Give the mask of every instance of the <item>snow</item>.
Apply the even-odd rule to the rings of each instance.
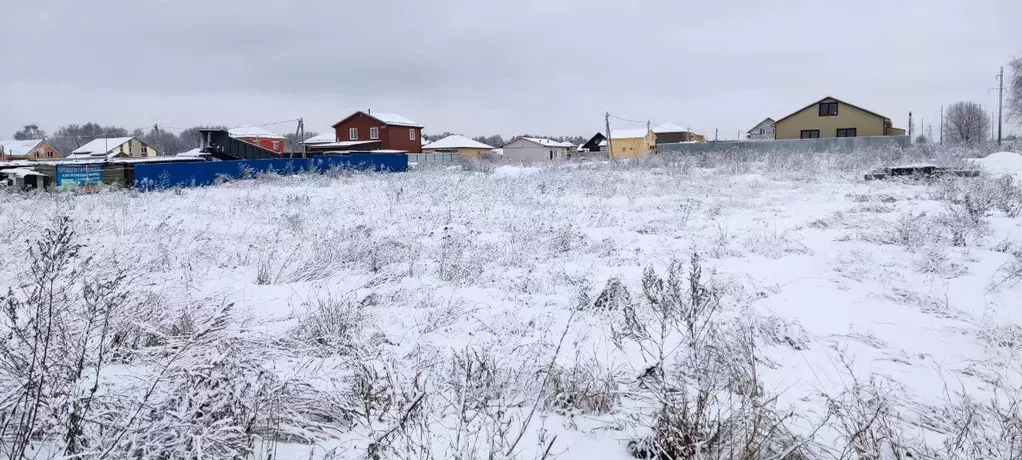
[[[285,136],[271,132],[263,128],[256,126],[249,126],[245,127],[230,128],[228,131],[230,136],[236,138],[252,138],[275,139],[279,139],[281,140],[286,139]]]
[[[329,131],[318,135],[311,137],[303,142],[305,144],[315,144],[332,143],[337,142],[336,134],[334,129],[327,130]]]
[[[0,174],[12,176],[22,178],[20,177],[33,176],[44,176],[46,175],[33,170],[24,168],[13,168],[11,169],[6,169],[0,170]]]
[[[420,124],[400,115],[391,113],[385,113],[371,112],[369,115],[389,125],[413,127],[423,127]]]
[[[240,364],[254,362],[296,390],[312,386],[324,394],[302,406],[326,410],[344,406],[360,365],[377,370],[379,381],[397,386],[395,409],[422,388],[428,396],[415,426],[438,458],[447,458],[459,420],[451,401],[464,378],[456,364],[476,354],[493,363],[492,373],[473,380],[506,408],[516,427],[524,421],[549,363],[565,366],[585,363],[611,376],[619,399],[610,412],[569,414],[540,407],[515,458],[534,458],[542,435],[555,436],[558,460],[628,459],[627,444],[649,430],[651,396],[636,380],[652,360],[637,344],[619,341],[627,326],[622,309],[598,311],[591,307],[612,278],[627,287],[636,310],[643,306],[643,270],[660,271],[698,251],[706,274],[720,290],[727,317],[755,331],[764,392],[778,395],[777,408],[806,417],[807,428],[824,419],[830,406],[822,392],[836,397],[852,380],[839,360],[844,353],[858,381],[879,382],[890,395],[894,419],[911,437],[925,431],[931,447],[939,447],[943,435],[925,427],[942,423],[948,393],[963,392],[980,402],[989,400],[997,377],[1018,389],[1022,353],[1013,334],[1022,323],[1022,284],[992,285],[1022,246],[1022,220],[992,207],[960,245],[945,236],[949,203],[936,198],[944,181],[859,181],[859,173],[882,162],[779,154],[766,161],[731,163],[711,156],[670,163],[650,161],[574,163],[541,167],[496,166],[491,174],[465,170],[427,169],[396,174],[342,172],[335,175],[267,176],[210,187],[145,193],[115,190],[89,194],[31,195],[0,200],[0,254],[0,288],[22,286],[29,238],[54,225],[48,216],[68,215],[91,268],[115,267],[130,273],[132,298],[157,299],[156,307],[124,321],[141,330],[167,331],[181,317],[195,318],[222,305],[234,304],[224,342]],[[334,425],[324,440],[280,445],[278,458],[327,458],[365,458],[366,443],[394,424],[394,413]],[[319,299],[348,299],[364,315],[360,328],[348,333],[358,352],[296,341],[297,332]],[[110,369],[141,380],[153,370],[125,365]],[[214,382],[241,391],[243,378],[227,374]],[[999,154],[977,161],[1003,166],[1015,160]],[[981,183],[982,178],[950,178],[963,187]],[[817,442],[833,448],[834,433],[827,430]],[[201,349],[195,355],[221,357],[220,349]],[[209,368],[184,360],[195,373]],[[486,437],[465,441],[488,447]],[[806,436],[811,430],[800,425],[792,428]]]
[[[101,138],[95,139],[76,149],[72,153],[73,155],[86,156],[103,156],[111,151],[116,149],[121,145],[133,139],[132,137],[119,137],[117,138]]]
[[[525,175],[534,174],[540,170],[541,168],[504,165],[496,168],[493,173],[493,176],[498,177],[515,177]]]
[[[643,128],[641,129],[625,129],[613,130],[611,135],[611,139],[623,139],[640,138],[644,138],[648,136],[648,131]]]
[[[26,156],[40,143],[44,141],[40,140],[25,140],[21,141],[15,140],[0,140],[0,150],[2,150],[4,155],[11,156]]]
[[[1022,181],[1022,154],[1011,152],[997,152],[980,159],[972,159],[971,161],[975,164],[988,172],[999,175],[1006,175],[1004,174],[1014,175]]]
[[[423,147],[433,149],[456,149],[460,148],[473,149],[493,149],[493,147],[482,143],[461,135],[451,135],[433,142]]]
[[[547,147],[552,147],[567,148],[574,147],[574,144],[566,142],[562,142],[556,141],[550,139],[542,138],[528,137],[524,138],[530,141],[541,145]]]

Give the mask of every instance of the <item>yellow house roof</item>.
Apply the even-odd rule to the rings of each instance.
[[[832,100],[852,107],[885,120],[889,120],[889,118],[858,106],[833,97],[827,96],[799,109],[780,119],[776,120],[775,124],[787,119],[815,105],[827,100]]]

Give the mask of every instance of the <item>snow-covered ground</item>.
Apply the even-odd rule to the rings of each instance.
[[[147,193],[116,191],[79,195],[4,195],[0,201],[0,280],[16,289],[29,278],[28,244],[66,215],[91,273],[123,271],[130,294],[119,311],[122,327],[192,344],[160,354],[140,354],[102,366],[100,396],[129,398],[116,407],[156,406],[143,395],[155,380],[163,390],[149,398],[202,408],[193,399],[229,399],[247,408],[260,439],[253,457],[323,458],[478,458],[626,459],[630,442],[650,435],[663,390],[640,379],[664,357],[663,368],[685,367],[684,331],[666,334],[659,354],[655,337],[636,333],[631,321],[658,325],[643,287],[644,269],[664,275],[676,261],[688,277],[693,254],[698,254],[705,284],[720,296],[716,333],[753,336],[757,382],[797,438],[808,458],[841,458],[858,421],[882,418],[892,421],[906,449],[943,449],[965,395],[983,408],[999,390],[1021,388],[1022,342],[1022,216],[1012,215],[999,174],[1021,171],[1018,154],[1003,153],[980,162],[992,172],[979,178],[926,181],[862,181],[866,168],[810,156],[775,162],[703,161],[571,164],[545,167],[500,167],[491,173],[431,169],[398,174],[267,177],[203,188]],[[190,337],[227,305],[229,323],[210,327],[217,340]],[[227,436],[220,427],[188,431],[195,440]],[[853,416],[854,400],[880,415]],[[161,379],[161,369],[178,366],[182,377]],[[699,378],[671,377],[686,386],[699,387]],[[178,443],[175,452],[191,452],[192,444]],[[139,421],[121,417],[123,427]]]

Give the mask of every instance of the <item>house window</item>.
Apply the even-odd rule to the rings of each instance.
[[[838,116],[838,102],[823,102],[819,104],[819,116]]]
[[[409,131],[410,140],[416,140],[416,132],[414,128],[410,128]]]
[[[119,153],[124,153],[124,150],[125,144],[121,144],[119,147]]]
[[[272,141],[272,148],[274,151],[279,150],[280,146],[280,141]]]
[[[148,148],[146,145],[142,145],[141,148],[141,153],[143,154],[147,154],[148,152]]]
[[[843,129],[837,129],[837,137],[857,137],[857,128],[845,128]]]
[[[820,136],[820,130],[802,130],[801,133],[801,138],[804,139],[810,139],[819,138]]]
[[[765,130],[766,129],[762,128],[759,131],[760,136],[765,134]]]
[[[357,128],[350,128],[349,131],[349,140],[358,140],[358,132]]]
[[[378,140],[379,138],[379,128],[377,127],[371,127],[370,130],[370,139],[373,140]]]

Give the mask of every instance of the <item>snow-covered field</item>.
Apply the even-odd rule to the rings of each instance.
[[[207,188],[138,193],[3,195],[0,201],[0,279],[22,303],[6,312],[1,331],[40,331],[24,317],[46,317],[53,289],[18,288],[37,278],[36,286],[55,286],[63,309],[51,361],[71,369],[27,375],[20,366],[36,341],[5,334],[0,366],[0,421],[42,399],[42,419],[30,447],[82,453],[82,458],[229,458],[494,458],[627,459],[638,451],[664,449],[672,429],[717,458],[891,458],[909,451],[917,458],[1013,458],[1006,449],[1022,446],[1018,393],[1022,374],[1022,191],[1001,177],[1020,156],[1003,152],[978,163],[991,171],[979,178],[863,182],[871,162],[807,154],[756,162],[741,158],[499,167],[492,171],[424,170],[395,174],[265,177]],[[28,241],[43,239],[65,218],[82,253],[32,268]],[[68,420],[84,411],[77,445],[68,448]],[[55,372],[46,392],[25,389],[23,383]],[[689,407],[698,429],[663,415]],[[3,443],[15,445],[10,422]],[[691,277],[696,258],[702,276]]]

